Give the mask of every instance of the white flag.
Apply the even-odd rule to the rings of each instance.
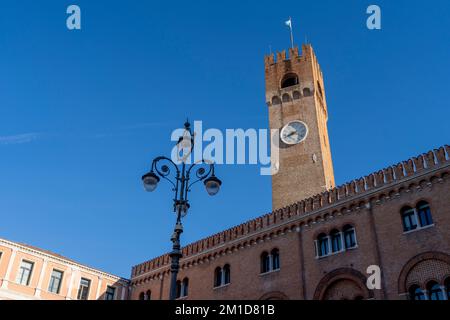
[[[292,28],[291,18],[288,19],[290,20],[285,21],[286,26],[289,26],[287,27]]]
[[[294,41],[293,36],[292,21],[290,16],[289,19],[290,20],[285,21],[285,25],[289,27],[290,31],[291,44],[291,48],[294,48]]]

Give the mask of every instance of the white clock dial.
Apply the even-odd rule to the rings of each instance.
[[[282,128],[280,136],[282,141],[286,144],[291,145],[297,144],[303,141],[306,137],[308,133],[308,128],[307,126],[304,122],[297,120],[290,122]]]

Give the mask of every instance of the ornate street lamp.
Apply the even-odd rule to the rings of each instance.
[[[190,123],[186,122],[184,126],[185,130],[185,134],[178,140],[177,146],[185,152],[187,151],[180,165],[178,165],[168,157],[161,156],[154,159],[152,163],[150,171],[141,177],[146,191],[152,192],[156,189],[161,178],[169,181],[175,194],[174,199],[173,209],[177,216],[174,232],[171,238],[173,245],[171,253],[169,255],[171,259],[171,265],[170,269],[171,273],[170,296],[170,300],[176,299],[177,293],[177,287],[176,285],[179,268],[179,261],[182,257],[180,241],[180,236],[183,231],[181,218],[185,217],[190,206],[188,200],[188,194],[191,190],[192,185],[202,180],[209,195],[214,196],[219,192],[222,182],[215,176],[214,165],[211,161],[203,160],[193,164],[187,165],[185,160],[192,151],[194,143],[194,137],[190,127]],[[195,168],[195,175],[191,172]],[[171,167],[174,170],[172,175]]]

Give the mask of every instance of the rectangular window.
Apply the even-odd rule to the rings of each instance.
[[[51,276],[49,284],[48,291],[52,293],[59,294],[62,280],[63,276],[63,271],[53,270]]]
[[[417,222],[415,213],[414,209],[410,209],[403,212],[402,215],[404,230],[405,232],[409,231],[414,230],[417,228]]]
[[[355,230],[353,229],[348,229],[344,231],[345,245],[346,249],[350,249],[356,247],[356,243]]]
[[[320,257],[325,256],[329,254],[329,238],[324,235],[318,237],[318,256]]]
[[[87,300],[89,296],[89,293],[91,281],[90,280],[85,278],[81,278],[78,292],[77,299],[80,300]]]
[[[424,227],[433,224],[430,208],[428,205],[422,205],[424,206],[420,206],[418,210],[419,219],[421,227]]]
[[[108,285],[106,291],[105,296],[105,300],[114,300],[115,292],[116,288],[109,286]]]
[[[23,285],[28,286],[30,281],[33,269],[34,263],[29,261],[23,260],[20,265],[16,280],[17,283]]]
[[[331,236],[332,252],[335,253],[341,251],[341,234],[338,232],[334,232],[336,233],[332,233]]]

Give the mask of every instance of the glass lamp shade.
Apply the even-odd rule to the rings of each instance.
[[[177,201],[177,203],[175,205],[175,213],[180,212],[181,217],[185,217],[187,214],[188,210],[190,207],[189,203],[185,202],[181,202]]]
[[[160,179],[154,172],[150,172],[141,177],[146,191],[151,192],[155,190],[160,180]]]
[[[216,176],[212,175],[211,177],[207,178],[204,182],[204,184],[209,195],[212,196],[216,195],[219,191],[222,183]]]

